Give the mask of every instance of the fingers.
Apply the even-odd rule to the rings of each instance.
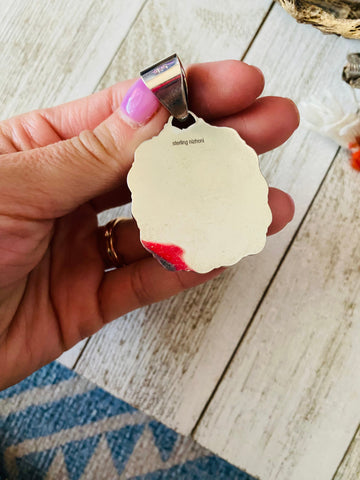
[[[241,112],[229,117],[218,120],[213,123],[219,126],[227,126],[235,129],[246,142],[249,145],[253,147],[258,154],[264,153],[279,146],[289,138],[299,125],[299,114],[296,105],[289,99],[281,97],[264,97],[257,100],[249,107]]]
[[[285,192],[276,188],[269,187],[269,193],[268,200],[272,213],[273,220],[268,230],[267,234],[272,235],[276,233],[286,226],[292,219],[294,215],[295,207],[292,197]],[[101,197],[98,202],[93,201],[94,207],[99,212],[106,209],[115,207],[119,205],[119,198],[122,198],[124,204],[131,200],[129,191],[128,197],[124,194],[124,190],[117,190],[117,189]],[[139,249],[143,248],[140,242]],[[138,238],[139,234],[136,226]]]
[[[216,125],[230,127],[236,129],[242,138],[260,154],[279,146],[287,140],[292,134],[299,124],[299,114],[296,106],[290,99],[279,97],[264,97],[255,101],[252,106],[237,114],[212,122]],[[98,212],[130,202],[131,198],[125,180],[119,187],[97,198],[92,201],[94,208]]]
[[[77,136],[84,130],[92,130],[118,110],[127,91],[136,80],[129,80],[115,85],[87,97],[51,108],[35,111],[13,118],[1,123],[1,129],[9,140],[2,147],[0,142],[0,152],[25,150],[46,145]],[[248,106],[260,95],[264,84],[263,75],[257,68],[235,60],[226,60],[218,62],[196,64],[189,67],[187,75],[190,95],[190,108],[194,110],[196,114],[208,120],[226,115],[231,115]]]
[[[21,151],[44,146],[79,135],[83,130],[93,130],[120,107],[123,97],[135,80],[120,82],[108,88],[83,98],[54,107],[34,111],[8,119],[0,123],[2,133],[5,138],[0,140],[0,153]]]
[[[272,235],[278,232],[284,228],[293,218],[295,211],[295,205],[293,200],[291,196],[281,190],[274,188],[269,188],[269,193],[268,197],[269,205],[271,209],[273,218],[271,223],[268,229],[267,235]]]
[[[192,272],[171,272],[166,270],[153,258],[147,258],[119,269],[108,272],[104,275],[104,279],[99,290],[99,298],[101,311],[105,322],[108,322],[126,313],[139,307],[160,301],[176,294],[182,291],[208,281],[221,273],[224,269],[217,269],[206,274],[199,274]]]
[[[61,141],[46,147],[38,148],[2,156],[0,164],[0,202],[9,214],[43,219],[62,216],[93,198],[114,188],[124,179],[132,162],[135,149],[145,140],[159,133],[163,126],[167,116],[163,109],[159,110],[159,104],[155,97],[140,81],[141,85],[130,93],[137,100],[133,103],[131,98],[124,98],[124,106],[108,118],[93,131],[88,130],[69,140]],[[138,108],[136,112],[127,112],[126,108],[135,104]]]
[[[130,311],[145,305],[160,301],[187,289],[205,282],[219,275],[225,268],[220,268],[206,274],[200,274],[193,272],[170,272],[166,270],[142,247],[139,237],[139,232],[134,220],[130,220],[119,224],[119,228],[115,230],[116,249],[124,258],[125,262],[130,264],[119,269],[106,273],[99,291],[100,304],[104,320],[108,322]],[[294,203],[291,197],[283,191],[273,188],[269,188],[269,202],[273,215],[273,220],[268,230],[268,235],[272,235],[282,229],[294,216]]]
[[[262,92],[264,85],[264,78],[262,72],[257,68],[238,61],[225,61],[197,64],[190,66],[187,71],[187,78],[189,94],[189,108],[195,113],[208,121],[218,118],[235,114],[251,105]]]
[[[123,260],[126,265],[130,264],[151,256],[151,255],[143,246],[140,240],[140,232],[134,219],[130,218],[124,220],[117,224],[113,231],[114,245],[116,251]],[[278,189],[269,187],[269,205],[271,209],[273,219],[267,233],[269,235],[273,235],[283,228],[292,220],[294,213],[294,203],[291,197],[286,193]],[[106,246],[104,238],[105,230],[105,226],[99,228],[98,232],[100,241],[100,247],[105,265],[107,264],[106,251]]]
[[[123,95],[130,83],[125,83],[83,100],[49,110],[42,114],[42,121],[46,118],[56,131],[57,140],[76,133],[84,127],[91,127],[110,112],[114,112],[92,131],[87,129],[69,140],[57,142],[46,147],[34,148],[34,143],[25,146],[29,150],[9,155],[3,155],[1,159],[0,198],[2,205],[4,200],[9,214],[30,216],[42,219],[61,216],[90,200],[105,194],[125,182],[128,170],[132,162],[135,149],[145,140],[159,133],[168,115],[140,79]],[[213,64],[195,65],[189,69],[189,79],[193,94],[193,106],[198,114],[207,118],[227,115],[224,120],[217,119],[218,124],[231,125],[238,129],[247,141],[261,151],[284,140],[297,122],[294,105],[286,100],[260,100],[254,103],[263,86],[263,77],[256,68],[234,61],[225,61]],[[45,142],[45,138],[36,138],[36,122],[31,125],[35,130],[32,134],[29,125],[24,129],[36,144]],[[243,114],[230,114],[248,106]],[[281,115],[276,116],[276,111],[280,108]],[[26,120],[22,119],[22,126],[26,125]],[[39,131],[45,132],[43,124]],[[103,209],[106,203],[100,201]]]
[[[287,140],[292,134],[299,124],[299,115],[297,107],[290,99],[279,97],[264,97],[255,101],[252,106],[237,114],[211,122],[216,125],[230,127],[236,129],[242,138],[260,154],[270,150],[279,146]],[[97,198],[92,201],[94,208],[99,212],[127,203],[131,201],[131,196],[127,187],[126,180],[121,185],[114,190],[106,193]]]
[[[48,111],[45,116],[53,126],[58,139],[66,137],[85,127],[91,127],[105,115],[115,111],[92,131],[88,130],[82,131],[78,136],[66,141],[59,141],[46,147],[28,149],[24,152],[1,156],[1,178],[7,181],[0,185],[0,190],[8,200],[13,215],[28,215],[39,218],[46,218],[62,216],[87,201],[115,188],[125,177],[132,162],[135,149],[145,140],[159,133],[168,116],[155,97],[139,79],[124,96],[123,87],[111,89],[101,95],[74,103]],[[233,102],[240,108],[254,100],[261,88],[244,90],[243,95],[235,95],[235,101],[229,102],[237,83],[231,79],[229,89],[221,88],[213,98],[216,77],[220,84],[225,84],[231,71],[238,80],[238,85],[243,86],[243,80],[239,76],[242,71],[248,82],[258,84],[262,82],[262,76],[255,67],[243,66],[240,62],[219,62],[219,64],[194,68],[190,78],[194,88],[194,96],[201,89],[209,90],[208,98],[213,97],[204,107],[198,106],[198,113],[205,114],[214,108],[215,114],[222,114]],[[30,132],[26,119],[21,119],[23,130],[30,139],[31,148],[44,142],[44,138],[36,138],[36,122],[31,123],[35,130]],[[208,70],[208,82],[204,84],[204,74]],[[201,77],[195,81],[197,68]],[[94,108],[101,112],[93,115]],[[107,106],[100,108],[101,101]],[[28,142],[24,148],[30,148]],[[74,128],[67,129],[69,125]]]
[[[261,93],[264,87],[264,78],[262,73],[258,68],[236,60],[224,60],[224,61],[204,63],[191,65],[187,70],[187,79],[189,94],[189,107],[198,115],[208,120],[234,114],[251,105]],[[134,84],[134,80],[129,80],[118,84],[85,98],[49,109],[42,111],[44,116],[64,140],[80,134],[82,130],[93,129],[119,108],[124,97],[129,88]]]
[[[115,189],[105,193],[91,200],[91,204],[96,212],[99,213],[103,211],[123,205],[127,204],[131,202],[131,193],[127,185],[126,181],[121,181],[119,185]]]

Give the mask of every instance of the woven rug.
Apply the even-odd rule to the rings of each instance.
[[[144,480],[254,480],[250,476],[196,444],[191,438],[182,436],[103,390],[72,371],[55,362],[38,371],[22,382],[0,393],[0,480],[48,480],[121,479]]]

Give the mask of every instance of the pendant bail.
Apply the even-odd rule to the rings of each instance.
[[[179,58],[175,53],[142,71],[140,75],[146,86],[151,90],[161,103],[170,113],[174,117],[180,121],[186,120],[188,116],[188,95],[185,71]]]

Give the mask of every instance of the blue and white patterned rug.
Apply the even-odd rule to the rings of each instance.
[[[253,478],[201,447],[188,437],[184,437],[111,395],[77,374],[57,363],[51,363],[22,382],[0,393],[0,480],[7,480],[103,480],[129,479],[136,480],[253,480]]]

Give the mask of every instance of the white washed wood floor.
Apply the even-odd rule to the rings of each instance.
[[[264,253],[244,260],[211,283],[165,302],[128,314],[63,356],[61,361],[114,394],[136,406],[183,434],[192,434],[197,441],[261,480],[354,480],[360,478],[360,435],[357,431],[360,419],[360,176],[348,166],[345,152],[338,152],[336,145],[300,128],[286,145],[261,157],[261,167],[270,184],[291,192],[296,202],[296,216],[283,232],[269,239]],[[0,0],[0,98],[2,118],[32,109],[68,101],[126,78],[136,76],[142,68],[174,52],[178,53],[185,64],[229,58],[242,59],[263,69],[267,83],[264,94],[285,95],[297,101],[316,95],[322,97],[327,87],[337,96],[349,94],[349,88],[339,80],[347,52],[360,50],[359,42],[322,34],[312,27],[299,25],[271,0],[184,0],[177,2],[170,0]],[[103,221],[115,215],[112,211]]]

